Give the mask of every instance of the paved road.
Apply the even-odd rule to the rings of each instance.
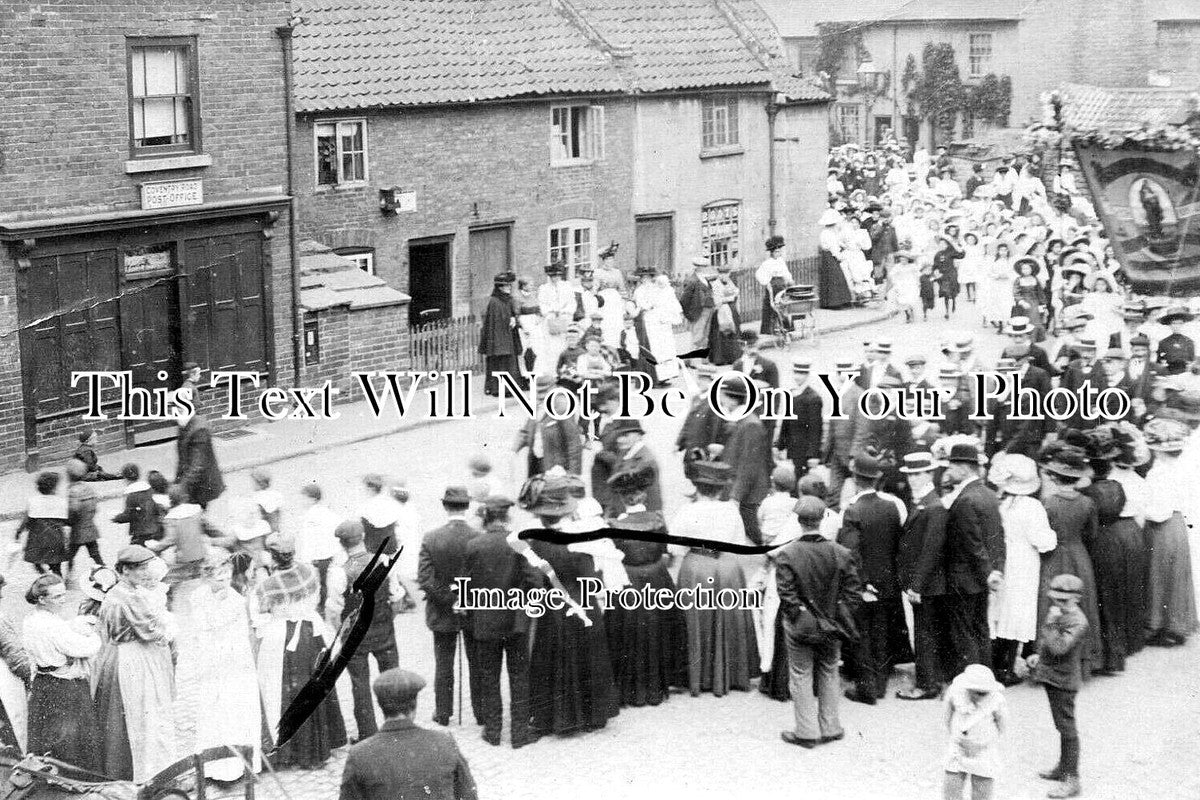
[[[601,732],[562,739],[547,739],[520,751],[486,745],[466,713],[463,726],[449,728],[465,753],[484,798],[608,797],[923,798],[940,796],[941,763],[945,748],[940,704],[887,700],[873,708],[846,703],[841,711],[847,739],[809,752],[782,743],[777,734],[791,723],[791,707],[754,693],[735,693],[724,698],[675,696],[658,708],[626,709]],[[1079,700],[1085,794],[1090,798],[1161,797],[1200,798],[1200,774],[1193,765],[1200,736],[1200,675],[1195,644],[1171,650],[1151,650],[1134,658],[1126,675],[1089,682]],[[487,418],[436,425],[273,466],[276,483],[291,501],[304,480],[319,479],[336,511],[350,513],[359,501],[358,477],[372,470],[405,477],[417,508],[428,528],[438,523],[440,494],[447,484],[465,479],[467,458],[476,451],[491,454],[502,482],[519,475],[518,461],[509,451],[517,421]],[[1046,788],[1035,774],[1055,761],[1057,743],[1044,694],[1034,686],[1009,689],[1012,726],[1004,741],[1005,767],[996,798],[1041,798]],[[869,331],[857,330],[794,346],[788,354],[771,353],[787,376],[789,358],[803,353],[825,371],[837,358],[858,356],[862,340],[872,335],[892,336],[899,357],[918,349],[931,355],[949,330],[971,329],[979,333],[984,354],[994,356],[1003,342],[979,328],[969,310],[949,324],[940,319],[913,326],[894,319]],[[312,772],[291,771],[263,782],[259,796],[316,800],[336,797],[342,754],[324,769]],[[432,641],[419,612],[397,618],[402,665],[432,677]],[[667,514],[681,502],[682,473],[671,453],[677,423],[649,421],[648,444],[662,459]],[[20,562],[10,572],[3,609],[19,616],[27,610],[20,598],[30,575]],[[124,532],[104,523],[103,551],[111,556],[123,541]],[[249,493],[248,476],[238,473],[230,478],[230,493]],[[418,710],[418,723],[428,724],[432,700],[427,689]],[[99,517],[107,520],[116,510],[115,504],[104,504]]]

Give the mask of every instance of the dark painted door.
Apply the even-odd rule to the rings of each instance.
[[[481,315],[486,307],[488,298],[493,289],[493,277],[511,268],[511,226],[504,226],[471,230],[469,234],[470,284],[470,299],[471,313],[477,316]]]
[[[178,291],[174,277],[127,281],[120,303],[123,369],[131,371],[133,386],[151,391],[176,389],[179,385],[180,371]],[[137,446],[175,438],[176,424],[169,420],[152,422],[130,422],[127,430],[132,445]],[[150,411],[161,414],[163,410],[161,404]],[[136,404],[131,411],[147,413]]]
[[[409,244],[409,293],[411,297],[409,325],[415,325],[435,320],[447,318],[451,315],[451,241],[445,240]]]
[[[674,266],[673,218],[669,215],[637,217],[636,221],[636,240],[635,267],[651,266],[664,274],[672,274]]]

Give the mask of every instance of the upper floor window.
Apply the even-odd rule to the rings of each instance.
[[[851,142],[860,142],[862,135],[861,105],[855,103],[838,103],[836,107],[836,124],[843,144]]]
[[[129,80],[128,84],[131,152],[135,156],[196,152],[200,150],[199,111],[195,40],[191,36],[153,39],[130,39],[127,44]]]
[[[992,71],[993,39],[993,33],[975,33],[969,35],[968,62],[968,77],[982,77]]]
[[[376,274],[374,259],[375,251],[371,248],[343,248],[335,250],[337,254],[353,262],[362,270],[371,276]]]
[[[735,146],[739,143],[738,110],[738,101],[736,96],[725,96],[707,97],[701,100],[702,148],[706,150]]]
[[[315,123],[314,130],[316,145],[316,176],[318,185],[331,185],[362,182],[367,181],[367,161],[365,120],[344,120]]]
[[[559,262],[567,266],[569,275],[575,275],[580,266],[594,267],[594,259],[596,235],[596,222],[591,220],[576,219],[561,222],[549,228],[548,251],[550,263]]]
[[[731,265],[735,267],[739,266],[740,238],[740,204],[735,201],[723,201],[705,206],[701,213],[701,229],[702,247],[713,266]]]
[[[604,107],[595,105],[573,105],[569,106],[554,106],[551,110],[551,164],[565,164],[596,161],[604,159]]]

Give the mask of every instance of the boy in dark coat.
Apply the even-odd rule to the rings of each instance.
[[[79,479],[87,482],[118,480],[121,476],[108,473],[99,464],[95,449],[97,435],[95,431],[90,429],[78,433],[80,444],[73,453],[74,458],[84,463],[86,470],[84,477]]]
[[[129,525],[130,544],[144,545],[146,541],[160,539],[162,535],[162,527],[158,505],[154,500],[152,488],[147,482],[140,480],[140,468],[135,464],[125,464],[121,471],[127,485],[124,494],[124,509],[111,520],[116,523]]]
[[[1056,767],[1039,775],[1044,779],[1061,782],[1060,786],[1047,794],[1052,798],[1066,798],[1078,796],[1081,792],[1078,770],[1080,746],[1075,718],[1075,698],[1082,684],[1081,647],[1089,623],[1078,605],[1083,589],[1083,581],[1075,575],[1058,575],[1051,580],[1047,592],[1051,605],[1039,631],[1038,652],[1027,660],[1035,680],[1045,686],[1055,726],[1060,736],[1060,760]]]

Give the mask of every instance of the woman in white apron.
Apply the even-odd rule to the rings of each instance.
[[[656,383],[668,381],[678,376],[677,352],[673,327],[683,321],[682,309],[666,275],[646,276],[634,292],[634,300],[646,338],[646,346],[655,360],[654,377]]]

